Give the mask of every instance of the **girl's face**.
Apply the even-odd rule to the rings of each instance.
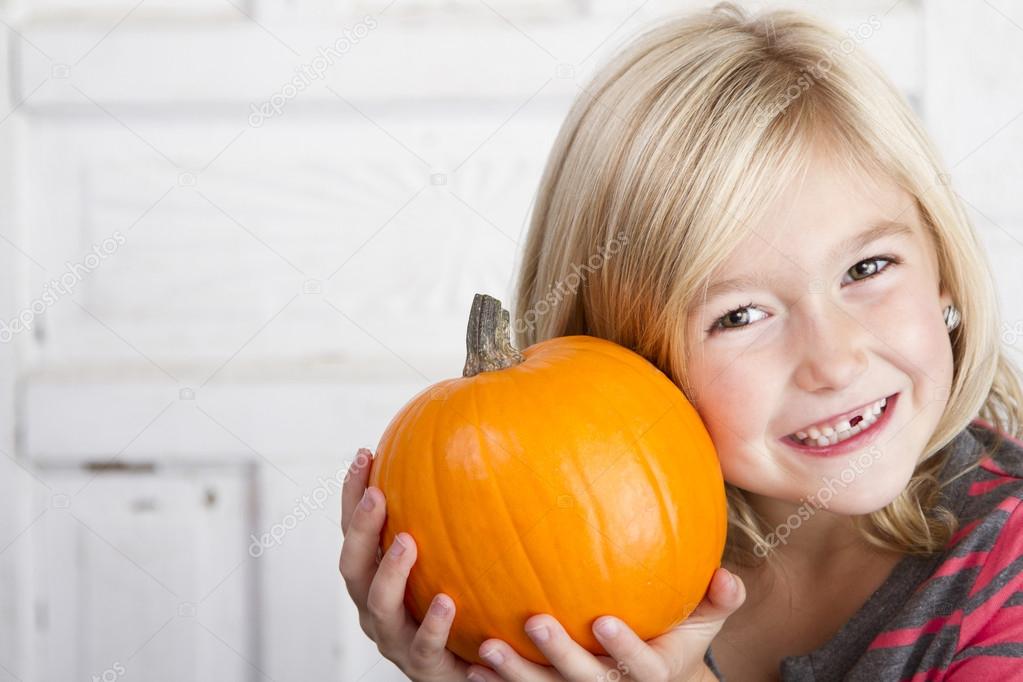
[[[688,320],[691,344],[689,375],[696,406],[714,441],[726,481],[757,496],[848,514],[865,514],[884,507],[904,489],[946,406],[953,370],[952,350],[942,311],[952,300],[940,291],[937,256],[911,195],[884,179],[849,175],[818,155],[804,180],[777,197],[761,223],[750,226],[750,233],[711,281],[706,304],[698,301]],[[881,417],[841,454],[834,451],[843,444],[814,449],[799,446],[786,437],[814,426],[825,437],[824,426],[845,427],[849,414],[887,397],[889,401]],[[715,285],[737,277],[745,280],[735,288],[714,290]]]

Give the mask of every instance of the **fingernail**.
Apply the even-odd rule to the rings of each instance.
[[[493,666],[498,666],[504,662],[504,656],[498,648],[494,648],[485,652],[481,652],[481,657]]]
[[[397,557],[404,553],[406,546],[405,542],[402,537],[405,533],[398,533],[392,543],[390,550],[391,555]]]
[[[444,617],[449,611],[449,605],[439,596],[435,596],[430,607],[430,613],[436,616]]]
[[[535,642],[545,642],[549,640],[550,636],[550,632],[548,626],[542,625],[525,631]]]
[[[467,675],[468,680],[475,682],[485,682],[485,680],[480,674],[475,671],[470,671]]]
[[[365,467],[372,461],[372,452],[367,448],[359,448],[349,468],[349,473],[354,473],[357,469]]]
[[[364,492],[364,494],[360,501],[360,506],[363,510],[367,511],[371,511],[374,507],[375,503],[370,494],[370,490],[368,487]]]
[[[728,582],[727,589],[734,593],[738,590],[739,586],[737,577],[733,574],[725,569],[724,569],[728,577]]]
[[[606,637],[613,637],[618,633],[619,629],[617,622],[611,618],[607,618],[600,621],[597,625],[597,631],[602,635]]]

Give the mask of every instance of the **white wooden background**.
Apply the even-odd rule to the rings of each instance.
[[[105,239],[119,236],[124,242],[0,349],[0,680],[403,680],[362,634],[336,570],[340,541],[337,484],[359,445],[374,447],[388,419],[415,391],[461,370],[466,309],[476,290],[508,298],[523,230],[545,157],[568,106],[595,63],[630,33],[660,15],[697,5],[693,2],[582,0],[0,0],[0,321],[10,321]],[[1023,3],[1006,0],[788,2],[818,12],[849,31],[875,15],[882,27],[860,47],[878,58],[923,115],[991,254],[1002,297],[1007,345],[1023,346],[1023,215],[1016,194],[1023,178]],[[348,29],[358,36],[348,51],[262,125],[252,125],[252,106],[271,97]],[[250,538],[285,528],[279,540],[262,547]]]

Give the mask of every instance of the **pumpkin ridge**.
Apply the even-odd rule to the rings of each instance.
[[[664,493],[664,476],[654,476],[650,454],[646,448],[641,446],[643,436],[658,424],[667,413],[665,412],[640,434],[631,438],[631,450],[620,455],[591,481],[587,483],[586,489],[590,492],[591,499],[598,494],[594,489],[598,479],[613,468],[624,458],[631,455],[638,455],[639,462],[643,466],[647,476],[644,480],[654,480],[658,483],[654,491],[660,508],[667,509]],[[671,588],[670,583],[654,569],[646,565],[643,561],[630,557],[632,561],[646,572]],[[610,543],[622,550],[622,546],[602,530],[608,526],[602,519],[602,526],[595,528]],[[603,387],[597,382],[589,381],[589,389],[601,396],[606,396]],[[623,431],[627,431],[629,425],[628,421],[613,404],[607,403],[616,414],[622,419]],[[670,526],[673,539],[678,537],[678,528],[672,515],[669,524],[661,524]],[[602,508],[599,504],[592,508]],[[670,406],[668,412],[674,407]]]
[[[555,508],[556,504],[552,505],[523,533],[519,527],[514,521],[514,517],[510,510],[498,477],[494,476],[488,465],[488,469],[491,473],[488,479],[492,481],[492,488],[496,490],[501,502],[500,506],[508,520],[508,526],[514,530],[513,536],[516,542],[507,544],[498,551],[498,557],[484,573],[491,571],[501,561],[500,557],[512,547],[517,545],[525,559],[524,563],[529,567],[531,573],[547,607],[545,611],[549,612],[553,611],[551,601],[548,596],[544,584],[531,561],[529,553],[524,542],[525,537]],[[519,458],[513,456],[514,459],[519,460]],[[526,467],[532,471],[531,467]]]
[[[605,517],[596,518],[596,525],[576,509],[572,510],[584,523],[602,536],[606,542],[602,550],[604,557],[603,565],[606,569],[622,563],[609,558],[614,550],[623,551],[627,549],[620,541],[608,534],[605,530],[609,525]],[[600,493],[595,489],[598,480],[625,457],[636,454],[637,450],[633,449],[620,455],[591,480],[586,481],[585,491],[588,499],[584,507],[599,513],[605,511],[605,506],[599,503],[598,497]],[[605,388],[585,375],[588,389],[604,398],[604,403],[619,417],[621,425],[620,432],[627,433],[631,432],[631,425],[614,403],[606,399],[607,393]],[[638,567],[680,595],[662,575],[642,561],[628,553],[630,563]],[[663,413],[638,436],[626,438],[632,448],[639,448],[642,437],[668,414],[669,410]],[[649,452],[643,447],[640,459],[648,474],[652,473],[649,461]],[[587,480],[579,467],[578,459],[573,458],[576,468],[576,479]],[[664,498],[659,487],[657,493],[658,501],[663,504]],[[602,353],[604,356],[615,359],[612,354]],[[677,529],[672,523],[672,531],[676,533]],[[638,368],[631,368],[638,373]]]
[[[448,514],[440,499],[440,486],[432,485],[434,504],[436,510],[436,517],[440,517],[442,530],[445,537],[445,547],[455,547],[452,534],[448,524]],[[466,594],[470,594],[474,609],[476,613],[484,613],[485,610],[474,590],[460,591],[459,596],[464,598]],[[469,576],[462,566],[462,562],[457,561],[449,562],[455,566],[460,578],[458,584],[465,585],[471,584],[468,580]],[[434,436],[439,433],[451,433],[452,414],[448,413],[442,429],[435,429]],[[433,456],[434,481],[438,480],[437,470],[440,465],[441,458]],[[456,409],[451,411],[461,418],[461,411]],[[456,602],[456,614],[460,611]],[[453,595],[448,595],[454,601]],[[443,452],[447,449],[445,444]],[[431,600],[434,595],[430,595]],[[436,448],[433,452],[437,452]]]
[[[529,554],[523,542],[524,535],[520,533],[520,529],[515,522],[500,482],[500,477],[496,476],[491,462],[483,455],[488,471],[488,478],[492,483],[492,488],[496,490],[501,501],[500,506],[508,520],[508,525],[515,531],[514,535],[518,545],[526,559],[528,564],[544,598],[548,611],[552,610],[550,600],[547,596],[543,583],[529,559]],[[544,482],[548,489],[554,488],[548,480],[533,467],[521,456],[513,452],[500,441],[488,438],[477,426],[474,430],[478,440],[494,443],[508,455],[510,459],[515,461],[525,468],[534,476]],[[480,412],[478,407],[476,393],[472,392],[472,399],[476,417],[472,424],[480,425]],[[541,515],[539,520],[528,529],[525,534],[531,532],[535,527],[556,505],[552,505],[548,511]],[[482,456],[487,450],[480,441],[479,445]],[[492,565],[487,571],[492,570]]]

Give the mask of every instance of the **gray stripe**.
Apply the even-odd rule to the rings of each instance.
[[[966,648],[954,657],[952,661],[957,661],[974,656],[985,656],[1015,658],[1023,658],[1023,643],[1005,643],[988,646],[976,646]]]

